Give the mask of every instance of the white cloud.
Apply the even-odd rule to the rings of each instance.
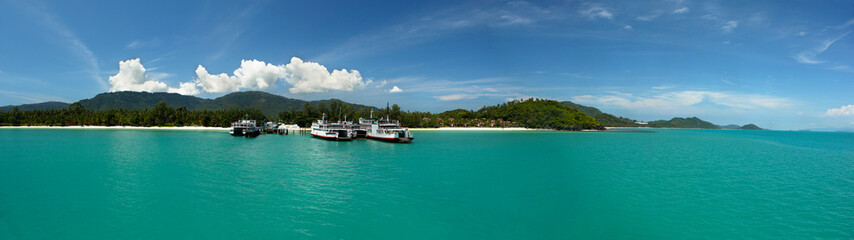
[[[330,73],[326,67],[315,62],[305,62],[297,57],[293,57],[290,63],[284,66],[287,71],[287,76],[285,79],[291,86],[288,91],[295,94],[304,93],[327,92],[331,90],[344,91],[350,91],[362,88],[371,82],[363,81],[361,74],[356,70],[349,71],[346,69],[334,70]]]
[[[652,89],[661,90],[671,89],[675,87],[673,86],[666,85],[663,85],[659,86],[653,86]]]
[[[200,93],[200,91],[195,83],[189,82],[179,83],[179,88],[168,87],[167,92],[172,93],[176,93],[184,95],[195,95]]]
[[[234,91],[238,91],[240,87],[239,82],[236,77],[230,76],[224,73],[213,75],[209,74],[207,70],[203,66],[199,65],[195,71],[197,76],[196,82],[205,92],[218,93]]]
[[[636,18],[637,20],[644,21],[651,21],[660,16],[661,15],[657,13],[657,14],[650,15],[644,16],[640,16]]]
[[[393,86],[393,88],[389,89],[388,92],[391,93],[399,93],[404,91],[397,86]]]
[[[682,14],[687,13],[689,12],[689,8],[687,7],[681,7],[683,8],[676,9],[671,12],[673,14]]]
[[[839,71],[848,71],[852,70],[851,67],[850,67],[846,65],[838,65],[831,68],[831,69]]]
[[[807,33],[803,31],[799,32],[796,34],[799,36],[803,36],[807,35]]]
[[[119,91],[135,91],[158,92],[165,92],[168,88],[166,84],[162,82],[150,79],[145,72],[146,70],[140,62],[140,58],[136,58],[119,62],[119,72],[115,75],[109,77],[109,82],[111,86],[109,90],[112,92]]]
[[[119,72],[115,75],[109,77],[110,92],[123,91],[165,92],[176,93],[187,95],[192,95],[200,93],[193,82],[181,83],[179,87],[177,88],[168,87],[166,83],[157,80],[150,77],[143,65],[141,63],[139,58],[137,58],[119,62]]]
[[[836,117],[843,116],[854,116],[854,105],[845,105],[847,106],[842,106],[838,108],[834,108],[830,109],[827,110],[824,116]]]
[[[793,57],[797,62],[807,64],[818,64],[824,62],[819,60],[813,59],[818,55],[824,52],[831,46],[836,42],[844,37],[851,32],[847,32],[834,39],[830,39],[823,41],[821,45],[817,48],[813,50],[809,51],[804,51],[798,54]]]
[[[630,31],[634,29],[633,28],[631,25],[626,25],[622,28],[625,30],[626,30]]]
[[[503,15],[499,18],[506,21],[505,23],[508,24],[529,24],[534,22],[532,19],[516,15]]]
[[[197,79],[196,83],[203,88],[204,91],[217,93],[235,91],[242,89],[259,90],[269,89],[275,87],[278,79],[282,79],[288,76],[284,66],[278,66],[257,60],[242,60],[239,68],[235,70],[233,76],[229,76],[224,73],[213,75],[209,74],[203,66],[199,65],[196,70]]]
[[[726,22],[726,24],[720,28],[725,33],[731,33],[735,30],[734,29],[738,27],[739,23],[738,21],[733,20]]]
[[[580,103],[611,106],[630,109],[652,108],[655,109],[676,109],[706,103],[726,108],[743,109],[749,110],[754,109],[781,109],[791,107],[793,104],[790,99],[757,94],[749,94],[726,92],[702,91],[678,91],[659,94],[648,97],[635,96],[631,94],[625,94],[621,93],[609,95],[603,95],[597,96],[589,95],[575,96],[572,101]]]
[[[376,85],[376,88],[380,88],[385,86],[388,82],[389,81],[384,80],[380,82]]]
[[[364,81],[360,74],[357,70],[334,70],[330,73],[326,67],[315,62],[306,62],[294,56],[288,65],[275,65],[257,60],[242,60],[241,65],[231,76],[225,73],[215,74],[210,74],[203,66],[199,65],[196,70],[196,83],[206,92],[218,93],[236,91],[243,89],[260,90],[275,88],[279,79],[283,79],[292,86],[288,89],[293,94],[326,92],[334,90],[341,91],[350,91],[362,88],[369,84],[370,80]]]
[[[584,16],[591,19],[601,18],[608,19],[613,19],[613,13],[604,8],[596,6],[597,7],[592,7],[581,11],[580,13]]]
[[[439,100],[446,101],[452,101],[466,99],[474,99],[478,97],[477,95],[463,94],[453,94],[449,95],[439,96],[433,97]]]
[[[254,60],[241,60],[241,67],[234,71],[234,76],[239,80],[241,88],[262,90],[263,89],[268,89],[274,87],[277,79],[284,78],[287,74],[284,67],[280,66],[276,66],[262,61]]]

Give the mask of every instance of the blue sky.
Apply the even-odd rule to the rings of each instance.
[[[854,128],[854,17],[854,1],[423,1],[339,1],[258,1],[232,2],[148,1],[130,2],[108,1],[0,1],[0,105],[58,101],[72,102],[104,92],[125,90],[177,92],[211,99],[235,91],[260,90],[303,100],[335,98],[379,107],[390,101],[410,110],[438,112],[458,108],[475,109],[517,98],[532,97],[571,101],[596,107],[613,114],[644,121],[695,116],[720,124],[756,124],[771,129]]]

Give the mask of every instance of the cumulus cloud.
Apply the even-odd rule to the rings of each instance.
[[[633,27],[630,25],[626,25],[622,28],[625,30],[629,31],[633,30]]]
[[[153,79],[146,73],[146,70],[138,58],[119,62],[119,71],[115,76],[109,76],[110,92],[123,91],[165,92],[176,93],[188,95],[196,94],[199,92],[194,83],[181,83],[179,87],[177,88],[168,87],[166,83]]]
[[[196,69],[196,82],[204,91],[217,93],[235,91],[243,89],[262,90],[274,88],[280,78],[291,85],[289,92],[296,94],[335,91],[350,91],[365,87],[370,81],[364,81],[358,70],[349,70],[345,69],[329,71],[326,67],[315,62],[307,62],[294,56],[288,65],[275,65],[257,60],[241,60],[241,66],[231,75],[223,73],[212,75],[201,65]]]
[[[242,89],[261,90],[273,88],[278,80],[287,77],[287,72],[283,66],[278,66],[257,60],[242,60],[239,68],[234,71],[234,75],[230,76],[224,73],[213,75],[209,73],[203,66],[199,65],[196,70],[196,82],[204,91],[217,93],[235,91]]]
[[[586,104],[605,105],[624,108],[637,109],[643,108],[668,109],[698,105],[704,103],[738,109],[752,110],[753,109],[781,109],[790,107],[794,104],[789,99],[757,94],[749,94],[725,92],[703,91],[674,91],[655,95],[650,97],[636,96],[631,94],[617,93],[609,95],[602,95],[598,96],[588,95],[577,96],[572,99],[575,102]]]
[[[287,71],[287,75],[285,79],[291,86],[288,91],[295,94],[306,93],[327,92],[331,90],[346,91],[350,91],[362,88],[371,82],[369,81],[364,81],[359,71],[355,70],[348,71],[348,69],[334,70],[330,73],[325,66],[315,62],[306,62],[294,56],[290,63],[284,66]]]
[[[199,65],[195,71],[196,75],[197,75],[196,82],[206,92],[218,93],[223,92],[235,91],[239,90],[239,81],[235,77],[222,73],[214,75],[208,73],[208,71],[203,66]]]
[[[182,94],[183,95],[195,95],[200,93],[200,91],[195,83],[189,82],[183,82],[185,83],[180,83],[178,88],[169,87],[166,92]]]
[[[291,85],[289,91],[296,94],[305,93],[326,92],[335,90],[340,91],[350,91],[364,87],[372,82],[370,80],[364,81],[358,70],[349,70],[345,69],[329,71],[324,66],[314,62],[306,62],[294,56],[288,65],[275,65],[257,60],[242,60],[240,66],[230,75],[226,73],[212,74],[203,66],[199,65],[195,71],[196,77],[194,82],[188,82],[180,83],[178,87],[171,87],[151,76],[170,76],[170,74],[160,73],[148,74],[138,58],[119,62],[119,73],[109,78],[110,91],[134,91],[178,93],[188,95],[194,95],[202,92],[215,93],[220,93],[244,90],[262,90],[274,88],[279,80],[284,80]],[[403,91],[396,87],[389,91],[396,92]],[[379,87],[384,86],[387,82],[383,81]]]
[[[389,89],[388,92],[391,93],[399,93],[404,91],[397,86],[393,86],[393,88]]]
[[[854,116],[854,105],[845,105],[847,106],[842,106],[838,108],[834,108],[826,110],[825,116],[835,117],[844,116]]]

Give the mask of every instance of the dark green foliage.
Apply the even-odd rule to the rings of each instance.
[[[668,121],[666,120],[660,120],[649,122],[649,127],[668,128],[689,128],[712,129],[719,129],[720,127],[716,125],[706,121],[704,121],[696,117],[689,118],[674,118]]]
[[[738,128],[741,130],[765,130],[753,124],[748,124]]]
[[[204,126],[229,127],[232,122],[247,117],[251,119],[263,120],[267,118],[258,109],[248,109],[240,110],[236,109],[209,111],[189,111],[184,107],[175,109],[162,102],[149,109],[137,109],[133,110],[117,109],[97,111],[71,106],[65,109],[20,111],[15,108],[10,112],[0,112],[0,125],[13,126],[59,126],[82,125],[117,126]]]
[[[60,109],[67,108],[70,104],[61,102],[50,101],[52,102],[47,102],[32,104],[25,104],[17,106],[21,111],[34,110],[43,110]],[[0,111],[1,110],[5,112],[12,111],[13,105],[6,106],[0,107]]]
[[[174,93],[160,93],[138,92],[124,91],[126,92],[115,92],[99,94],[92,98],[79,101],[86,109],[95,110],[102,110],[125,109],[131,110],[146,109],[154,107],[156,103],[163,102],[170,106],[183,106],[189,109],[196,109],[211,100]]]
[[[637,124],[634,120],[626,118],[620,117],[615,116],[607,113],[601,113],[594,116],[603,126],[610,127],[639,127],[644,125]]]
[[[452,110],[437,114],[432,114],[428,112],[401,112],[394,104],[390,110],[390,115],[401,115],[399,119],[403,125],[413,127],[440,127],[447,126],[470,127],[520,127],[577,130],[582,129],[599,129],[602,125],[592,117],[573,108],[552,100],[529,99],[524,101],[519,100],[492,106],[487,106],[475,111],[471,111],[460,109]]]
[[[163,102],[170,106],[183,107],[190,111],[236,109],[260,109],[266,116],[275,116],[280,112],[293,109],[302,110],[305,102],[315,106],[323,104],[328,106],[333,102],[343,102],[337,99],[313,101],[309,102],[304,100],[294,99],[259,91],[236,92],[214,99],[206,99],[172,93],[125,92],[102,93],[93,98],[80,101],[86,109],[97,110],[128,109],[135,110],[153,108],[158,102]],[[373,107],[349,103],[345,103],[352,109],[356,110]]]
[[[563,101],[565,102],[561,102],[561,103],[570,107],[575,108],[584,113],[591,116],[596,116],[602,114],[603,112],[596,108],[582,105],[574,103],[570,101]],[[605,125],[608,126],[610,125]]]

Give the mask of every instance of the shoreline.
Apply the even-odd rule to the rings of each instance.
[[[416,131],[550,131],[552,130],[540,129],[536,129],[516,127],[510,128],[501,128],[479,127],[442,127],[438,128],[409,128],[409,130]]]
[[[143,129],[160,130],[186,130],[209,131],[217,131],[222,130],[227,131],[231,128],[212,127],[190,126],[168,127],[163,127],[155,126],[151,127],[133,126],[92,126],[86,125],[84,126],[0,126],[0,129],[128,129],[130,130],[135,129],[139,130]]]

